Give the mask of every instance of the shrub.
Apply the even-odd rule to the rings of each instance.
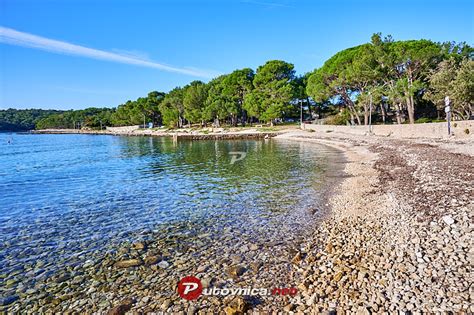
[[[470,131],[467,127],[464,131],[465,134],[470,134]]]
[[[415,121],[415,123],[431,123],[433,120],[431,118],[423,117],[424,118],[420,118]]]

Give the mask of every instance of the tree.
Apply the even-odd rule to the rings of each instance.
[[[474,61],[467,58],[460,60],[454,57],[450,58],[441,62],[436,69],[432,71],[429,78],[430,86],[425,96],[427,99],[432,101],[440,111],[444,108],[444,97],[450,96],[452,110],[456,115],[463,119],[469,119],[474,112],[472,107],[474,103]]]
[[[236,70],[230,74],[224,77],[222,84],[223,84],[223,96],[226,101],[225,104],[226,110],[231,119],[231,124],[235,126],[237,125],[237,120],[238,116],[241,116],[241,121],[245,124],[247,114],[246,114],[243,106],[245,98],[245,96],[251,92],[253,88],[254,71],[248,67],[240,70]]]
[[[442,58],[441,49],[439,45],[427,40],[412,40],[410,41],[405,41],[395,42],[391,44],[392,48],[391,51],[395,56],[396,64],[395,66],[398,79],[401,80],[401,86],[405,96],[409,120],[412,125],[415,121],[415,110],[414,95],[423,88],[425,87],[424,83],[429,70],[435,66]]]
[[[169,127],[176,127],[181,128],[184,124],[184,117],[183,119],[184,111],[184,101],[183,103],[184,96],[184,92],[183,88],[176,87],[167,94],[162,101],[159,106],[160,112],[162,113],[162,117],[163,123]]]
[[[316,102],[324,102],[328,99],[333,99],[335,102],[339,102],[349,109],[352,121],[356,120],[359,125],[361,124],[360,118],[357,112],[354,101],[355,94],[361,88],[357,84],[357,74],[354,73],[353,64],[360,53],[359,50],[363,49],[362,45],[339,52],[324,63],[322,67],[316,70],[309,76],[307,87],[307,92]]]
[[[258,68],[253,81],[254,89],[244,97],[244,108],[251,115],[262,120],[269,121],[272,126],[274,119],[282,117],[291,106],[289,102],[293,99],[294,93],[292,82],[295,76],[294,67],[292,64],[277,60],[273,60]]]
[[[200,122],[202,127],[204,124],[205,115],[203,115],[204,110],[208,92],[206,84],[200,81],[194,81],[184,88],[184,96],[183,101],[185,118],[191,123],[195,123]]]
[[[208,95],[205,104],[205,109],[203,115],[206,120],[214,120],[214,124],[216,127],[220,127],[220,121],[228,116],[228,112],[225,104],[229,103],[230,101],[223,91],[224,90],[224,86],[223,82],[226,77],[227,76],[223,75],[211,80],[208,84]]]
[[[145,113],[148,118],[152,121],[153,125],[159,125],[162,123],[162,119],[161,114],[159,107],[161,103],[165,97],[166,94],[162,92],[153,91],[149,93],[148,93],[145,106]]]

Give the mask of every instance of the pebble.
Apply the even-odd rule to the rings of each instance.
[[[447,225],[451,225],[455,222],[453,218],[449,215],[446,215],[442,217],[442,219]]]

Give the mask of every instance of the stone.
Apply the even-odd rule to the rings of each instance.
[[[172,301],[170,299],[166,299],[161,305],[160,308],[165,311],[172,305]]]
[[[292,304],[288,304],[282,309],[286,312],[290,312],[294,310],[295,306]]]
[[[291,261],[293,264],[299,264],[302,260],[302,256],[300,252],[298,252],[293,258]]]
[[[334,281],[338,282],[338,280],[339,282],[344,274],[342,271],[337,272],[334,276]]]
[[[156,256],[147,256],[144,260],[145,264],[148,265],[153,265],[157,263],[159,261],[160,257]]]
[[[249,247],[251,251],[255,251],[259,249],[259,246],[255,244],[251,244],[250,247]]]
[[[146,248],[146,244],[143,242],[139,242],[132,244],[132,248],[136,250],[144,250]]]
[[[16,295],[11,295],[13,296],[1,297],[0,298],[0,304],[1,306],[5,306],[10,304],[18,300],[20,298]]]
[[[165,269],[169,267],[170,265],[168,262],[163,260],[164,261],[159,262],[158,265],[159,267]]]
[[[442,217],[442,220],[448,225],[450,225],[454,223],[454,219],[449,215],[446,215]]]
[[[247,270],[243,267],[238,265],[236,266],[232,266],[227,269],[227,273],[233,278],[237,278],[244,274],[244,272]]]
[[[143,263],[141,260],[137,259],[129,259],[127,260],[123,260],[115,263],[114,266],[118,268],[126,268],[139,266],[143,264]]]
[[[204,265],[202,265],[198,267],[196,271],[199,273],[205,272],[208,268],[208,266]]]
[[[123,315],[128,311],[130,310],[134,302],[134,300],[130,298],[128,298],[120,302],[120,304],[114,307],[107,312],[107,315]]]
[[[235,299],[231,301],[230,305],[224,309],[225,313],[228,315],[233,315],[244,314],[250,307],[250,305],[244,298],[240,297],[236,297]]]

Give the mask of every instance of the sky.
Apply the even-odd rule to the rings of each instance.
[[[342,0],[326,1],[308,0],[160,0],[152,1],[128,0],[0,0],[0,109],[12,108],[81,109],[89,107],[113,107],[142,96],[153,90],[167,92],[177,86],[183,86],[194,80],[208,81],[215,76],[248,67],[255,69],[269,60],[278,59],[293,63],[297,74],[303,74],[321,66],[327,59],[340,50],[368,42],[373,33],[391,34],[395,40],[428,39],[438,42],[451,41],[464,42],[474,46],[474,0],[400,0],[356,1]]]

